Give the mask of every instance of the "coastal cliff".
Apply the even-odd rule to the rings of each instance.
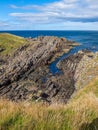
[[[65,53],[67,53],[74,47],[78,45],[78,44],[73,41],[70,41],[65,38],[60,38],[52,36],[39,36],[41,37],[33,38],[26,38],[28,39],[21,38],[22,42],[21,47],[20,45],[14,48],[14,47],[10,49],[10,53],[8,52],[5,56],[2,52],[7,50],[1,46],[2,49],[1,54],[4,58],[0,57],[0,97],[3,97],[11,100],[18,101],[22,101],[26,100],[31,101],[41,101],[49,103],[67,103],[67,102],[74,94],[77,91],[81,88],[85,86],[88,82],[98,75],[98,53],[94,53],[87,51],[81,51],[72,55],[71,55],[63,60],[59,61],[56,66],[61,70],[61,73],[57,73],[55,76],[49,69],[49,65],[57,58]],[[13,35],[14,39],[17,37]],[[4,34],[7,36],[10,34]],[[20,36],[16,38],[20,39]]]

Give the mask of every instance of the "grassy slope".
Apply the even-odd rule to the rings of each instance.
[[[90,84],[87,85],[78,92],[73,99],[74,100],[78,99],[84,96],[85,94],[92,93],[98,98],[98,77],[94,78],[91,82],[88,83]]]
[[[10,53],[14,50],[22,45],[24,45],[24,44],[26,41],[24,38],[10,34],[6,33],[0,33],[0,48],[3,48],[5,50],[0,53],[1,54],[5,55]]]

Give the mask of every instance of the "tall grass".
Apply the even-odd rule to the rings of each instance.
[[[10,100],[0,99],[0,130],[98,130],[98,77],[94,78],[89,84],[79,91],[67,105],[55,104],[50,105],[40,103],[24,102],[17,103],[9,101]]]
[[[83,123],[90,123],[95,119],[98,117],[98,98],[92,93],[88,93],[90,94],[86,94],[82,99],[82,97],[80,98],[76,101],[74,101],[66,105],[57,105],[55,104],[50,106],[41,104],[42,103],[26,103],[28,102],[20,103],[16,103],[9,101],[1,99],[0,102],[0,130],[80,130],[81,127]]]

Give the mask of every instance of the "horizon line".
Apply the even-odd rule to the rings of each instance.
[[[4,32],[2,31],[98,31],[98,30],[0,30],[0,31]]]

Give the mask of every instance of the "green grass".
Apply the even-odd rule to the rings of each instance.
[[[91,130],[91,128],[89,128],[89,126],[93,126],[92,127],[92,130],[96,130],[97,129],[93,129],[95,126],[89,125],[95,120],[98,118],[98,99],[93,93],[89,93],[80,97],[76,100],[70,102],[69,104],[65,105],[56,105],[54,104],[50,106],[44,104],[38,103],[28,103],[24,102],[20,103],[16,103],[9,101],[1,99],[0,102],[0,130]],[[83,129],[82,128],[83,125]]]
[[[16,36],[11,34],[5,33],[0,33],[0,48],[1,48],[4,50],[0,52],[0,54],[5,55],[11,53],[16,49],[22,45],[23,45],[27,42],[26,41],[23,37]]]
[[[84,87],[79,91],[78,92],[72,100],[79,99],[79,98],[84,96],[85,94],[92,93],[97,96],[95,97],[98,97],[98,77],[97,77],[92,80]]]

